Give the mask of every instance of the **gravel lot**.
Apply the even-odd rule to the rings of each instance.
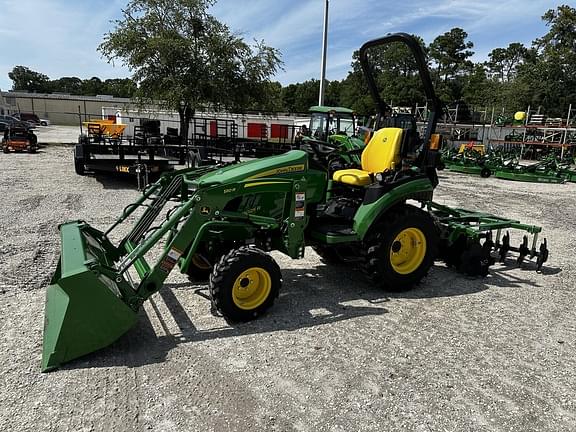
[[[38,137],[39,144],[70,144],[77,143],[80,132],[79,126],[50,125],[46,127],[39,126],[33,131]]]
[[[83,219],[102,229],[114,221],[126,204],[138,197],[132,182],[74,175],[71,147],[46,147],[37,154],[0,154],[0,184],[4,204],[0,207],[0,430],[5,431],[229,431],[269,430],[274,431],[576,431],[575,243],[576,184],[556,185],[514,183],[443,172],[436,201],[486,210],[543,226],[551,249],[550,260],[540,275],[531,267],[495,266],[488,278],[467,278],[438,264],[419,288],[408,293],[391,295],[369,286],[358,272],[325,266],[311,249],[304,260],[296,261],[275,254],[285,274],[282,294],[270,312],[255,322],[232,327],[211,313],[205,285],[192,285],[184,276],[173,273],[164,289],[147,302],[138,325],[113,346],[75,361],[52,373],[40,374],[44,292],[59,256],[58,224],[66,220]]]

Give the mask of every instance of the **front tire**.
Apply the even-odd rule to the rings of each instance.
[[[216,264],[210,277],[209,289],[213,305],[227,320],[244,322],[254,319],[271,307],[279,292],[282,280],[279,267],[272,257],[261,250],[254,247],[245,246],[232,250],[222,257],[220,261]]]
[[[403,205],[391,210],[384,216],[384,220],[378,223],[373,229],[366,242],[366,257],[365,270],[372,283],[390,291],[403,291],[412,288],[426,276],[436,257],[439,243],[439,236],[433,220],[428,213],[413,206]]]

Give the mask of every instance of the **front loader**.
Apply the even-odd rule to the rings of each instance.
[[[60,226],[62,249],[60,261],[47,292],[42,370],[48,371],[66,362],[111,344],[134,325],[143,302],[159,290],[174,267],[194,279],[209,279],[209,291],[214,308],[229,321],[247,321],[255,318],[270,308],[281,288],[281,270],[268,252],[279,251],[295,259],[303,257],[306,244],[314,247],[324,258],[363,268],[373,283],[391,290],[409,289],[424,277],[441,250],[462,255],[457,265],[470,273],[481,273],[490,264],[487,255],[497,245],[489,237],[490,230],[524,229],[537,234],[539,227],[523,226],[514,221],[487,219],[489,215],[465,213],[432,207],[432,196],[439,179],[436,174],[442,137],[434,132],[442,108],[433,90],[422,48],[412,36],[400,33],[365,43],[360,50],[361,64],[379,112],[376,124],[386,125],[390,110],[379,96],[369,64],[368,50],[389,43],[403,43],[412,51],[424,86],[430,111],[425,131],[421,137],[411,125],[376,128],[372,138],[360,153],[360,164],[331,172],[326,154],[313,148],[309,152],[294,150],[281,155],[241,163],[189,169],[167,174],[146,188],[138,201],[127,206],[117,222],[103,232],[82,221],[69,222]],[[118,226],[137,219],[128,234],[115,244],[110,240]],[[527,254],[543,258],[545,250],[534,247]]]

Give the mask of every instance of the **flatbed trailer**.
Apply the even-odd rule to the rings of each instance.
[[[103,143],[99,144],[85,143],[80,143],[75,146],[74,153],[74,166],[77,174],[84,175],[90,172],[103,172],[136,175],[140,188],[148,184],[148,176],[172,171],[178,166],[182,167],[187,164],[191,152],[200,154],[198,150],[187,146],[167,145],[146,145]]]

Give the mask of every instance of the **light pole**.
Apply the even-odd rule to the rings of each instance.
[[[329,0],[325,0],[324,16],[323,33],[322,51],[321,70],[320,85],[319,96],[319,100],[318,105],[321,106],[324,104],[324,96],[326,76],[326,68],[327,46],[328,18]]]

